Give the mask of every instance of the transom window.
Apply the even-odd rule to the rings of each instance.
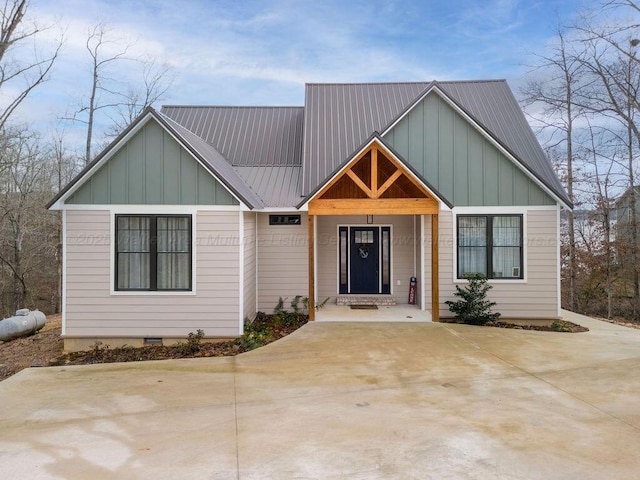
[[[457,278],[464,279],[468,274],[479,273],[490,279],[523,279],[523,246],[522,215],[459,215],[457,219]]]
[[[191,215],[116,215],[116,263],[115,290],[168,291],[190,291],[192,287]]]

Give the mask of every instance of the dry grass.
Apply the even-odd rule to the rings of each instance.
[[[32,366],[46,366],[56,359],[61,356],[63,349],[63,341],[61,337],[61,315],[47,316],[45,327],[36,334],[31,336],[19,338],[8,342],[0,342],[0,381],[3,380],[25,368]]]

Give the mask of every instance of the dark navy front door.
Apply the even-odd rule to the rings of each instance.
[[[350,281],[351,279],[350,292],[356,294],[379,293],[379,227],[351,227],[350,232]]]

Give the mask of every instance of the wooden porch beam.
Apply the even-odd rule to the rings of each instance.
[[[368,197],[372,197],[373,194],[371,189],[368,187],[366,185],[353,171],[349,169],[346,173],[356,184],[361,190],[363,190]]]
[[[315,199],[310,202],[308,211],[310,215],[363,215],[367,214],[384,215],[402,214],[415,215],[425,214],[429,215],[439,212],[439,205],[434,199],[422,198],[417,198],[395,199],[390,198],[374,199]]]
[[[378,190],[378,149],[374,146],[371,151],[371,189],[374,195],[368,195],[374,198],[378,198],[379,196],[375,196],[375,194]]]
[[[379,198],[384,192],[390,188],[397,179],[401,176],[403,172],[399,169],[394,172],[378,190],[374,192],[374,198]]]

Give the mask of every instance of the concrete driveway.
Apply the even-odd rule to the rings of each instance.
[[[268,347],[233,358],[185,360],[89,366],[28,369],[0,384],[0,479],[100,479],[104,478],[199,479],[638,479],[640,472],[640,332],[569,314],[570,319],[590,327],[590,333],[564,334],[425,323],[315,323]]]

